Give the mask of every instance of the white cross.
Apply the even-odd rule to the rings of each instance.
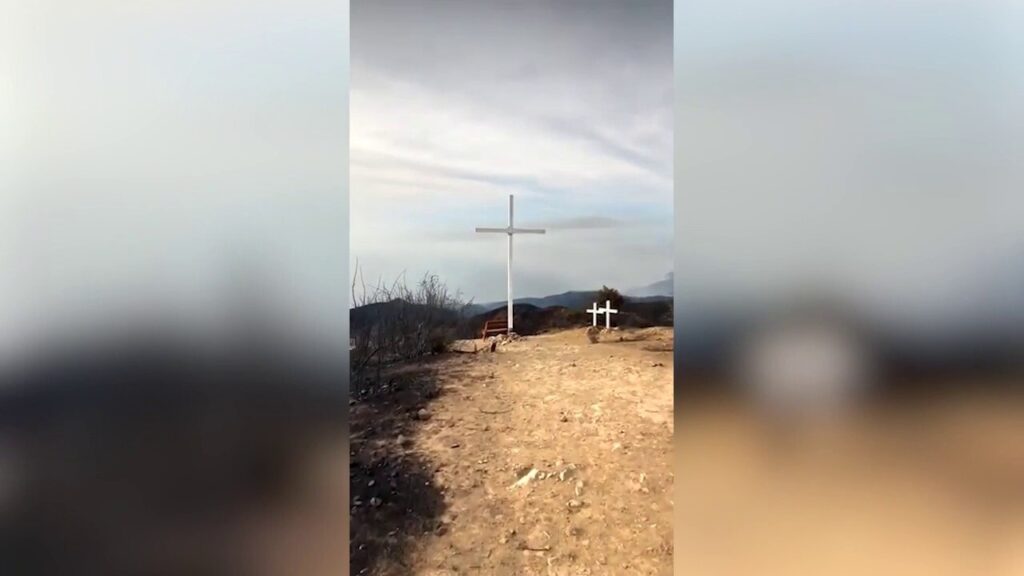
[[[600,309],[605,315],[606,323],[606,329],[610,329],[610,322],[611,314],[618,313],[619,311],[611,308],[610,304],[610,300],[606,300],[606,304],[604,308]]]
[[[507,228],[485,228],[477,227],[475,232],[482,233],[502,233],[508,235],[507,283],[507,319],[508,333],[513,332],[513,310],[512,277],[513,239],[513,235],[518,234],[545,234],[545,229],[533,229],[515,228],[513,224],[513,195],[509,194],[509,222]]]
[[[588,309],[585,311],[592,314],[592,326],[597,326],[597,315],[604,312],[604,308],[599,308],[596,302],[594,302],[591,309]]]

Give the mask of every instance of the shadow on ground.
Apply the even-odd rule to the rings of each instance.
[[[410,367],[395,367],[382,371],[379,380],[376,373],[361,377],[353,375],[350,404],[351,428],[350,476],[351,496],[351,532],[350,541],[351,575],[395,575],[409,573],[408,558],[412,545],[441,533],[444,528],[440,518],[446,507],[444,496],[434,480],[434,469],[413,451],[413,439],[429,414],[430,403],[442,393],[437,376],[437,359]]]

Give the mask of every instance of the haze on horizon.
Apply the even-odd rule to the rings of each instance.
[[[505,237],[473,232],[476,226],[506,226],[508,194],[516,194],[516,226],[547,228],[547,235],[515,237],[514,291],[518,298],[611,286],[626,290],[663,280],[672,269],[672,4],[670,0],[636,2],[535,0],[515,3],[444,1],[424,5],[394,0],[356,0],[352,1],[351,156],[351,271],[358,263],[368,281],[391,281],[404,272],[411,283],[429,271],[477,302],[504,300],[506,288]]]

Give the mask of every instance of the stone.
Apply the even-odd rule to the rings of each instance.
[[[425,421],[429,419],[432,415],[424,408],[422,408],[417,411],[416,415],[417,419]]]
[[[539,470],[533,468],[512,485],[511,488],[517,488],[525,486],[539,474]]]

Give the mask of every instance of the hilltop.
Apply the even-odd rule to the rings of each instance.
[[[358,378],[352,381],[353,399],[350,403],[352,515],[351,547],[352,573],[428,575],[446,573],[513,574],[667,574],[672,570],[673,443],[672,330],[659,328],[621,331],[622,340],[590,344],[582,328],[512,340],[491,353],[450,353],[386,367],[380,378]],[[465,342],[464,350],[472,350],[476,342]]]

